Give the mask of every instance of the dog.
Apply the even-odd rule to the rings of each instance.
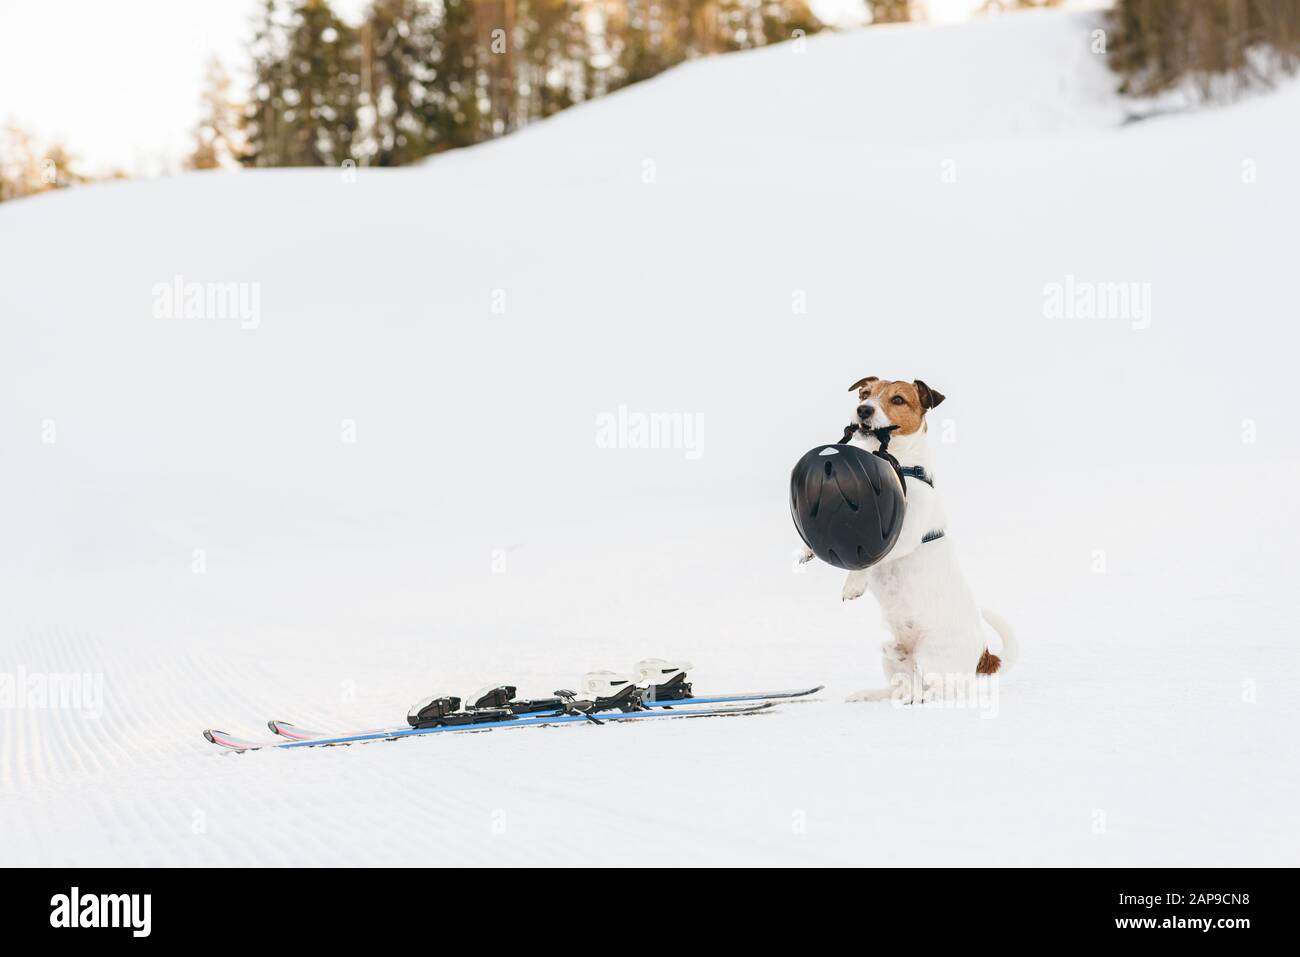
[[[1018,648],[1010,626],[1000,617],[978,606],[960,568],[951,539],[947,537],[947,519],[935,488],[926,414],[944,401],[945,396],[922,381],[891,381],[868,375],[848,388],[857,396],[856,410],[842,440],[871,452],[880,451],[884,435],[887,453],[896,459],[905,479],[907,504],[898,540],[884,558],[867,569],[850,572],[841,593],[844,601],[856,600],[869,589],[879,604],[891,638],[882,647],[884,671],[890,687],[853,693],[848,701],[894,700],[908,704],[937,699],[953,676],[992,675],[1009,666]],[[986,641],[985,622],[997,633],[1001,643],[995,654]],[[812,551],[804,548],[799,560],[812,560]]]

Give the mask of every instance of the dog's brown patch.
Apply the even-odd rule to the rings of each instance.
[[[898,426],[898,433],[904,435],[912,434],[920,430],[924,424],[925,409],[915,384],[904,382],[892,382],[883,385],[873,396],[890,422]]]
[[[914,382],[881,380],[873,375],[860,380],[850,387],[850,391],[857,390],[860,403],[870,400],[880,408],[892,424],[898,426],[898,434],[913,434],[925,426],[925,413],[942,402],[945,396],[918,379]]]
[[[927,410],[935,407],[941,403],[946,397],[941,393],[933,389],[921,380],[917,379],[913,383],[916,389],[923,408]]]
[[[986,649],[982,653],[977,666],[976,673],[981,674],[988,675],[996,673],[1000,669],[1001,659],[997,656],[992,654]]]

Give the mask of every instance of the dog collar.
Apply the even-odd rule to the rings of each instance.
[[[887,452],[890,436],[897,426],[892,426],[877,430],[866,430],[851,422],[844,431],[841,443],[847,443],[855,432],[864,431],[876,438],[880,445],[880,449],[873,453],[885,459],[894,467],[901,480],[905,476],[917,479],[934,488],[934,479],[923,466],[901,467],[895,458]],[[925,544],[945,537],[945,529],[933,529],[923,536],[920,544]],[[903,481],[904,493],[906,495],[906,485]]]
[[[901,475],[912,477],[920,480],[934,488],[934,480],[923,466],[909,466],[898,469]]]
[[[929,485],[933,488],[934,484],[933,477],[921,466],[911,466],[907,467],[900,467],[899,472],[903,475],[915,478]],[[935,529],[928,532],[922,537],[921,544],[932,542],[945,536],[945,531],[941,529]]]

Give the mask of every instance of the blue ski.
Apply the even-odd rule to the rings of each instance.
[[[748,702],[789,700],[809,696],[823,689],[823,685],[804,688],[763,692],[744,692],[722,695],[711,695],[660,700],[641,698],[643,708],[662,710],[681,710],[688,707],[723,705]],[[309,730],[284,721],[272,720],[267,723],[271,731],[278,736],[294,742],[320,741],[340,737],[335,733]],[[406,732],[408,728],[402,727],[354,733],[361,734],[390,735],[397,732]],[[521,715],[530,718],[539,715]]]
[[[752,704],[730,707],[672,710],[660,707],[640,711],[603,713],[599,717],[582,714],[527,715],[515,718],[460,725],[443,725],[426,728],[407,728],[384,730],[337,736],[273,742],[260,742],[241,739],[215,729],[205,730],[204,737],[210,742],[232,751],[241,751],[344,745],[382,740],[393,740],[439,733],[472,732],[511,728],[544,726],[577,723],[603,723],[636,720],[660,720],[730,716],[758,713],[774,706],[773,701],[760,701]]]

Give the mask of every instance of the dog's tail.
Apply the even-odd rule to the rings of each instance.
[[[978,674],[992,674],[1013,665],[1018,657],[1019,646],[1013,630],[1007,621],[997,614],[985,608],[981,610],[983,618],[1000,635],[1002,646],[999,654],[995,655],[986,649],[982,653],[976,669]]]

